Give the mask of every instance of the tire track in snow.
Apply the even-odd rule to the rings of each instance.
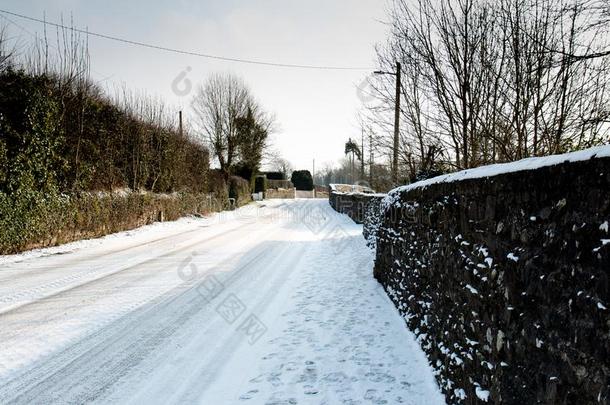
[[[228,359],[235,354],[235,350],[239,343],[243,343],[244,337],[236,332],[209,361],[206,361],[206,366],[200,366],[199,372],[191,376],[186,382],[183,387],[184,393],[170,402],[179,403],[200,403],[199,399],[206,390],[213,384],[215,376],[222,371],[222,367],[228,363]],[[247,306],[260,317],[264,315],[275,298],[277,293],[294,271],[299,270],[299,265],[306,247],[299,244],[297,249],[290,249],[289,245],[284,245],[283,251],[288,251],[290,256],[279,255],[275,255],[275,259],[268,263],[267,270],[264,274],[265,278],[271,276],[272,281],[266,285],[264,290],[265,294],[256,296],[254,302]],[[277,264],[288,271],[277,272]],[[210,367],[214,367],[214,373],[210,373]],[[261,273],[258,278],[263,278]],[[275,279],[272,278],[275,274]]]
[[[58,381],[65,378],[66,373],[70,372],[74,362],[78,361],[88,354],[95,350],[92,348],[80,354],[74,354],[75,349],[78,353],[78,348],[82,346],[86,348],[87,343],[90,339],[88,338],[75,344],[76,347],[69,348],[58,355],[52,355],[50,359],[45,359],[45,363],[52,364],[51,368],[47,364],[43,364],[43,368],[46,372],[38,370],[34,366],[34,376],[30,373],[23,374],[13,379],[4,386],[13,388],[0,389],[0,399],[4,401],[4,392],[24,392],[32,383],[36,386],[43,384],[41,390],[35,395],[28,397],[26,403],[38,396],[44,397],[44,392],[48,391],[44,386],[43,381]],[[164,308],[173,306],[175,312],[180,313],[184,312],[184,305],[177,305],[173,302],[182,298],[186,294],[191,294],[199,285],[189,286],[185,284],[172,290],[155,300],[150,310],[146,310],[145,314],[149,314],[151,318],[162,316]],[[140,324],[146,320],[146,315],[141,315],[136,319],[130,319],[131,314],[128,314],[112,324],[97,333],[90,335],[91,340],[97,338],[103,339],[97,346],[102,351],[117,344],[123,336],[130,336],[133,332],[128,325],[117,334],[113,335],[114,339],[110,337],[110,343],[104,343],[109,337],[105,334],[105,330],[113,329],[122,322]],[[235,239],[231,239],[233,233],[238,230],[243,232],[257,223],[247,223],[247,225],[239,228],[228,231],[210,238],[203,239],[188,246],[191,247],[214,240],[225,239],[224,243],[229,242],[235,243]],[[260,260],[264,252],[260,252],[257,256],[237,270],[232,273],[234,279],[252,264],[254,260]],[[195,311],[187,311],[177,318],[186,322],[193,314],[197,312],[198,307],[190,307]],[[175,331],[176,327],[168,327],[160,332],[160,336],[164,336],[168,330]],[[147,335],[145,328],[139,327],[142,337]],[[174,255],[188,248],[184,247],[170,253]],[[89,359],[83,362],[89,364],[91,360],[95,360],[95,355],[89,355],[94,359]],[[17,402],[21,402],[23,398],[20,396],[14,398]],[[62,371],[54,372],[50,372],[49,369],[58,369]],[[250,241],[249,236],[247,234],[243,241]],[[94,373],[98,376],[100,368],[98,367]],[[228,280],[225,284],[230,285],[233,280]],[[200,298],[197,293],[192,299]],[[120,367],[124,368],[125,364],[121,363]],[[136,342],[135,345],[139,345],[143,342]],[[62,368],[62,363],[68,365]],[[155,330],[154,325],[150,330]],[[80,371],[77,375],[84,374]],[[95,385],[101,385],[97,381]],[[62,400],[62,397],[54,399]],[[179,291],[184,288],[186,291]],[[52,398],[45,398],[51,401]],[[147,342],[152,341],[148,338]],[[24,379],[30,382],[24,382]],[[161,306],[161,310],[157,311]]]
[[[12,262],[7,264],[8,267],[0,274],[0,283],[7,280],[14,281],[20,277],[33,276],[36,275],[33,272],[21,274],[13,274],[3,277],[4,273],[31,261],[34,262],[38,260],[55,258],[61,256],[67,256],[70,258],[61,264],[68,265],[75,264],[82,265],[83,261],[90,262],[97,261],[104,257],[111,256],[131,250],[143,247],[149,247],[149,245],[186,235],[192,233],[200,232],[199,228],[168,235],[151,240],[149,240],[122,248],[97,254],[88,255],[83,258],[78,257],[72,258],[72,254],[79,252],[85,252],[81,247],[71,251],[52,253],[38,257],[30,258],[26,258],[22,260]],[[49,269],[53,269],[55,266],[51,265],[49,266],[37,266],[35,270],[45,271]]]
[[[39,303],[60,297],[68,293],[96,282],[102,281],[114,276],[122,272],[134,269],[147,264],[153,263],[158,260],[169,257],[177,253],[190,249],[199,244],[223,237],[228,233],[233,233],[243,230],[239,228],[228,230],[226,233],[220,234],[182,246],[134,264],[119,268],[87,280],[85,276],[97,274],[105,264],[74,276],[69,276],[54,282],[37,286],[33,288],[0,298],[0,303],[12,302],[19,298],[32,297],[37,301],[26,302],[19,304],[13,305],[0,309],[0,316],[10,313],[33,304]],[[38,291],[56,288],[53,292],[45,294],[36,294]],[[71,286],[70,282],[85,279],[85,281]]]
[[[330,239],[350,239],[341,252],[329,245],[323,232],[313,233],[300,220],[306,210],[327,208],[327,203],[319,201],[272,202],[267,214],[287,215],[288,221],[273,221],[273,215],[264,215],[259,222],[237,224],[242,233],[228,232],[228,226],[218,226],[222,236],[209,242],[201,241],[204,250],[192,262],[201,267],[200,277],[213,272],[224,285],[223,293],[209,302],[201,294],[205,278],[193,278],[179,285],[149,292],[149,283],[167,283],[168,265],[176,270],[186,258],[186,251],[176,251],[168,256],[75,289],[61,296],[41,301],[40,309],[46,308],[50,318],[44,318],[45,312],[27,312],[32,306],[12,313],[29,317],[34,333],[43,336],[49,328],[37,318],[62,325],[61,310],[71,319],[81,302],[85,312],[109,303],[115,305],[107,312],[117,317],[81,334],[67,345],[59,346],[54,336],[48,337],[53,349],[38,361],[12,369],[5,379],[0,376],[0,403],[183,403],[335,403],[340,400],[352,403],[434,403],[440,395],[426,385],[433,377],[416,342],[409,346],[404,323],[377,283],[356,268],[361,265],[370,270],[370,256],[359,233],[361,229],[339,214],[328,212],[346,230],[340,235],[330,234]],[[255,313],[269,328],[267,334],[250,347],[238,326],[249,313]],[[246,313],[229,325],[216,311],[217,305],[229,294],[236,294],[246,307]],[[151,299],[136,308],[120,308],[112,303],[131,291],[136,295],[145,291]],[[11,350],[0,347],[0,355]],[[210,237],[214,230],[201,231]],[[225,247],[218,252],[213,246]],[[420,359],[409,351],[420,353]],[[149,279],[143,274],[155,274]]]
[[[165,294],[153,304],[134,314],[128,314],[97,333],[93,334],[49,359],[26,375],[22,375],[5,384],[0,391],[0,401],[16,403],[39,403],[62,402],[79,403],[92,401],[138,363],[165,339],[169,337],[199,311],[211,309],[207,306],[202,305],[203,299],[196,290],[200,284],[180,286]],[[259,253],[242,266],[241,271],[262,258],[265,252]],[[101,359],[108,359],[95,367],[91,366]],[[78,395],[70,394],[75,390],[85,393]],[[113,352],[112,356],[103,356],[103,352]],[[171,321],[167,323],[159,323],[160,318]],[[70,381],[69,388],[60,383]],[[11,398],[11,392],[19,394]],[[122,359],[115,364],[117,358]],[[61,389],[68,392],[60,393]]]

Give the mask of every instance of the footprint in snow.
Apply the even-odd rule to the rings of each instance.
[[[318,394],[319,392],[320,391],[311,386],[305,386],[304,394],[309,396]]]
[[[259,391],[257,390],[251,390],[244,394],[239,397],[239,399],[243,401],[252,399]]]
[[[334,373],[330,373],[323,377],[323,381],[331,383],[338,383],[340,384],[348,380],[348,378],[346,374],[342,372],[332,372]]]
[[[366,377],[372,382],[378,383],[380,382],[391,383],[395,382],[396,378],[386,373],[380,373],[370,372],[365,374]]]
[[[274,387],[277,387],[283,385],[283,384],[280,378],[282,375],[282,373],[280,372],[274,372],[269,374],[267,378],[267,382],[271,383]]]
[[[374,404],[387,404],[387,400],[386,400],[381,397],[377,395],[377,391],[374,389],[370,389],[368,390],[367,390],[364,396],[364,399],[370,401]]]
[[[260,383],[264,380],[265,376],[265,374],[260,374],[260,375],[256,377],[249,380],[250,383]]]
[[[265,401],[265,405],[293,405],[298,403],[296,398],[289,398],[289,399],[283,400],[271,399],[266,402]]]

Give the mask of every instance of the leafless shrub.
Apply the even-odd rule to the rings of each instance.
[[[15,47],[9,42],[7,27],[4,25],[0,25],[0,73],[6,69],[11,66],[15,57]]]

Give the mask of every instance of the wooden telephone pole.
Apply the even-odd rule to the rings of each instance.
[[[361,137],[361,153],[360,157],[361,159],[361,172],[360,179],[362,182],[365,178],[365,165],[364,158],[365,154],[364,137],[364,128],[362,128]]]
[[[372,130],[369,130],[369,184],[372,188],[373,180],[373,173],[374,157],[372,144],[373,140],[373,137]]]
[[[182,112],[180,109],[179,114],[179,133],[182,138],[183,135],[183,125],[182,116]]]
[[[392,176],[392,180],[395,186],[398,184],[398,159],[399,155],[398,151],[399,145],[399,130],[400,108],[401,82],[401,66],[400,62],[396,62],[396,70],[395,74],[396,78],[395,110],[394,138],[393,143],[393,155]]]
[[[391,167],[392,181],[394,185],[398,185],[398,159],[399,155],[398,151],[399,145],[399,130],[400,108],[401,82],[401,63],[396,61],[396,72],[388,72],[379,70],[374,72],[376,74],[387,74],[395,76],[396,81],[395,98],[395,114],[393,147],[392,162]]]

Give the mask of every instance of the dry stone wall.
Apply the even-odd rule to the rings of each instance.
[[[501,174],[491,177],[434,184],[391,193],[367,222],[376,250],[375,275],[402,314],[435,368],[438,381],[449,403],[466,404],[493,403],[512,404],[610,404],[610,232],[610,157],[589,160],[563,163],[527,171]],[[340,211],[344,196],[331,197],[331,203]],[[350,208],[348,215],[359,218],[359,213]]]
[[[329,202],[331,206],[335,211],[348,215],[356,223],[361,224],[364,222],[368,207],[371,203],[379,205],[384,196],[380,194],[369,194],[354,192],[344,193],[329,189]]]

